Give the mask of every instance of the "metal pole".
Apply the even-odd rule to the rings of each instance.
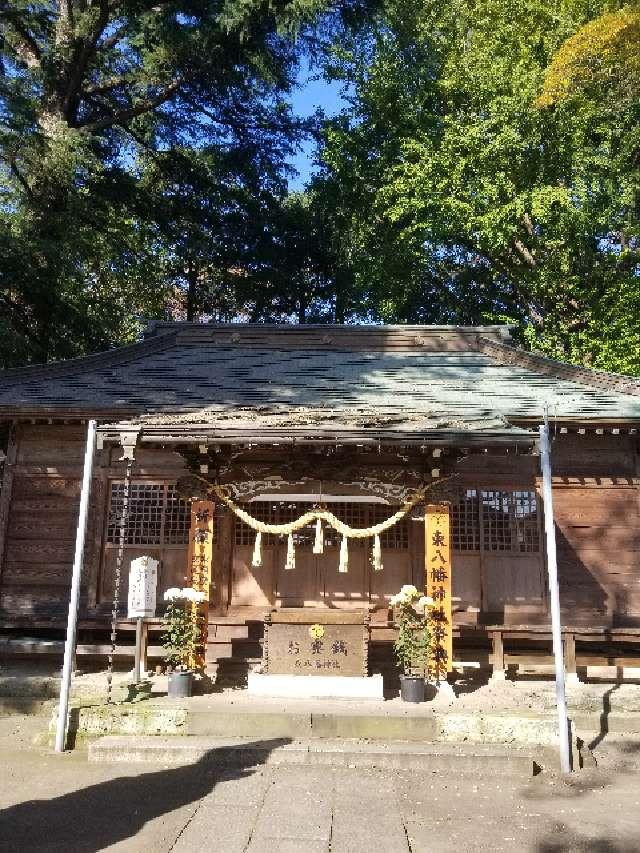
[[[542,481],[548,574],[556,684],[556,693],[560,746],[560,764],[562,772],[571,772],[569,729],[565,691],[565,671],[561,627],[560,605],[557,566],[556,544],[553,505],[548,420],[547,412],[545,407],[545,423],[539,426]]]
[[[67,720],[70,686],[76,640],[76,630],[84,547],[86,534],[92,469],[96,440],[96,421],[91,419],[88,423],[86,445],[78,522],[77,527],[74,559],[68,613],[67,629],[57,723],[55,746],[55,752],[63,752],[65,747]]]
[[[111,704],[112,692],[113,667],[117,638],[117,625],[119,602],[119,593],[126,540],[126,530],[128,519],[129,504],[131,489],[131,479],[133,463],[133,454],[126,459],[122,510],[119,521],[119,543],[116,559],[111,626],[111,647],[108,660],[107,675],[107,704]]]

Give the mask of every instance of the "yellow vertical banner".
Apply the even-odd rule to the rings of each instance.
[[[208,626],[209,594],[211,579],[213,552],[214,526],[214,502],[205,500],[193,500],[191,506],[190,539],[189,543],[188,562],[190,577],[190,587],[199,592],[204,592],[205,596],[204,602],[200,605],[192,604],[192,613],[194,621],[199,620],[202,627],[202,646],[190,665],[198,668],[204,666]]]
[[[430,612],[430,630],[431,638],[428,669],[430,678],[437,682],[446,678],[446,674],[452,669],[452,604],[450,511],[448,505],[427,505],[425,515],[425,594],[433,599],[434,604]]]

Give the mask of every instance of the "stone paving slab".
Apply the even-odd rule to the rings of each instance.
[[[250,845],[246,849],[246,853],[329,853],[330,847],[328,841],[316,841],[305,838],[301,846],[301,840],[294,838],[290,839],[282,838],[258,838],[251,841]]]
[[[225,853],[243,853],[249,844],[254,826],[260,812],[260,806],[246,804],[243,799],[241,803],[236,803],[234,808],[224,805],[202,803],[193,816],[186,824],[171,850],[175,853],[201,853],[206,848],[202,841],[208,838],[216,844],[216,849]]]
[[[640,848],[640,758],[636,769],[618,773],[584,772],[565,778],[545,774],[529,780],[501,779],[493,773],[439,775],[417,770],[355,769],[299,765],[243,766],[220,768],[197,764],[177,767],[143,764],[93,764],[77,752],[64,756],[15,748],[9,735],[0,744],[3,783],[0,787],[0,851],[10,853],[148,853],[203,853],[209,849],[221,853],[575,853],[636,853]]]

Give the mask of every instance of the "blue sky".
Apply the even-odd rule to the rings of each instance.
[[[320,73],[316,70],[310,70],[306,64],[300,69],[299,80],[299,85],[292,95],[291,102],[295,113],[302,117],[309,117],[320,107],[329,117],[338,113],[345,104],[340,94],[342,84],[335,82],[328,82],[322,79],[315,79]],[[299,172],[298,176],[290,179],[289,186],[291,190],[302,189],[314,170],[315,143],[311,140],[307,140],[298,154],[291,159],[291,163]]]

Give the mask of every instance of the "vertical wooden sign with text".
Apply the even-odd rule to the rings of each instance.
[[[428,670],[430,678],[437,682],[446,679],[446,675],[452,668],[452,607],[450,511],[448,505],[426,505],[425,517],[425,594],[433,599],[434,605],[430,611],[430,627],[431,639]]]
[[[209,594],[212,572],[214,525],[214,502],[204,500],[193,500],[191,506],[191,516],[189,550],[188,562],[190,573],[190,585],[194,590],[205,592],[205,601],[200,605],[192,604],[192,613],[194,620],[200,618],[202,622],[202,649],[191,664],[196,667],[203,667],[207,640],[209,601]]]

